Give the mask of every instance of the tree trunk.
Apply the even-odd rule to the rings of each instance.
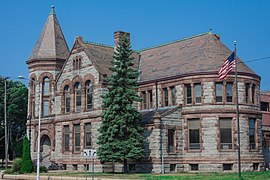
[[[127,167],[127,159],[124,159],[124,173],[127,173],[128,172]]]

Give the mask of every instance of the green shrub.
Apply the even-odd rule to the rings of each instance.
[[[47,173],[48,172],[48,168],[44,166],[40,166],[40,172],[43,172]]]
[[[13,174],[14,173],[13,168],[7,168],[4,172],[4,174]]]
[[[29,142],[27,138],[28,137],[24,137],[23,142],[23,146],[22,161],[21,173],[29,173],[33,172],[33,166],[30,153],[30,147]]]
[[[40,173],[47,173],[48,172],[48,168],[44,166],[40,166]],[[36,172],[37,171],[37,167],[35,165],[34,167],[34,171]]]
[[[17,159],[13,160],[12,169],[13,167],[13,172],[17,172],[20,173],[21,171],[22,159],[20,158],[15,158]]]

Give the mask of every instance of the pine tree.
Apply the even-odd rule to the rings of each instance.
[[[30,145],[28,140],[27,137],[24,137],[23,142],[23,150],[22,157],[21,172],[24,173],[31,173],[33,171],[33,167],[30,153]]]
[[[140,97],[137,95],[136,90],[138,86],[137,80],[138,74],[137,70],[133,66],[133,58],[131,57],[132,51],[125,34],[121,39],[114,52],[113,60],[110,69],[112,71],[112,75],[107,78],[108,86],[108,93],[103,96],[103,106],[104,110],[102,114],[102,123],[99,129],[100,135],[98,139],[98,155],[102,163],[103,162],[124,162],[124,171],[127,172],[127,160],[130,159],[138,160],[144,157],[143,137],[142,134],[143,129],[140,125],[141,115],[134,107],[132,103],[140,101]]]

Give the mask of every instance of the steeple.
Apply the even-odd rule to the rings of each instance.
[[[50,13],[44,26],[34,47],[31,54],[27,60],[27,64],[30,65],[29,63],[30,63],[36,60],[41,61],[39,60],[57,61],[61,61],[62,63],[68,58],[69,54],[69,50],[63,34],[60,26],[56,17],[54,6],[52,6],[51,9]]]

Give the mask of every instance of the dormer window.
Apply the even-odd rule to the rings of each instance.
[[[78,70],[81,69],[82,63],[82,57],[80,56],[76,56],[76,57],[73,61],[73,66],[74,70]]]

